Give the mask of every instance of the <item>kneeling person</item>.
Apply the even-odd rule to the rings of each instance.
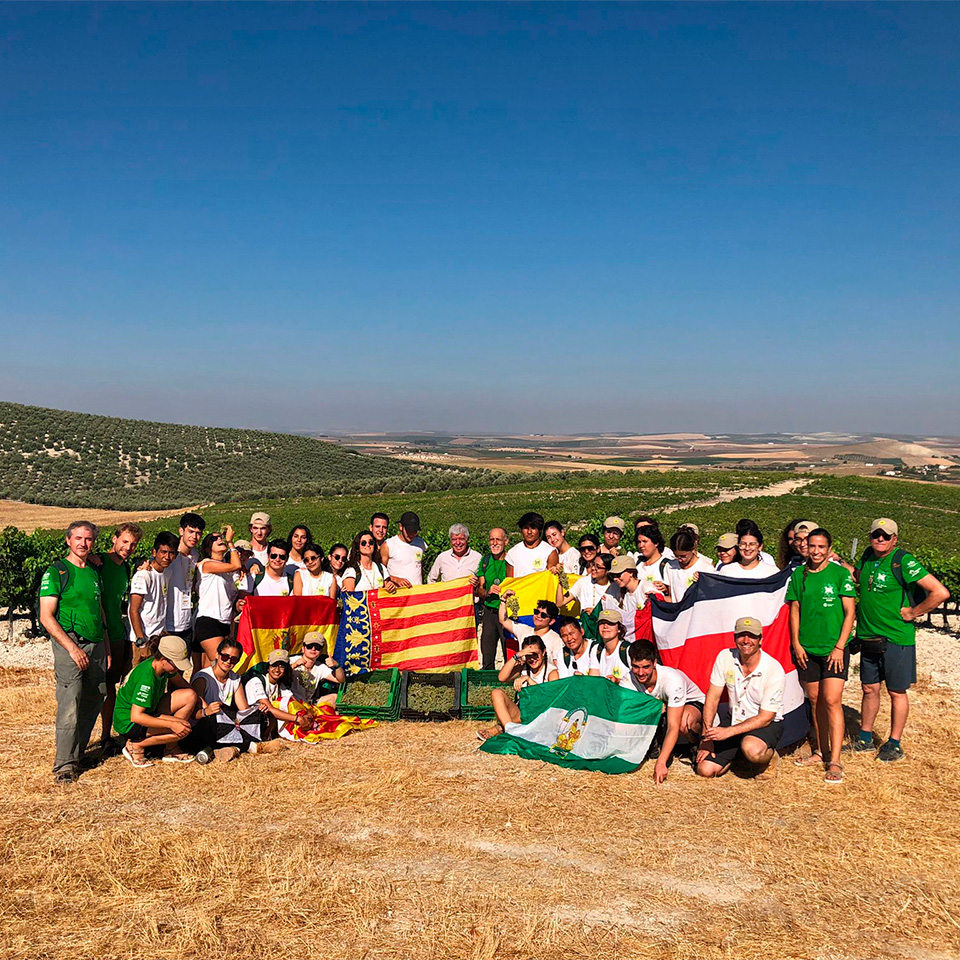
[[[558,632],[563,643],[563,648],[553,661],[552,665],[556,671],[560,680],[578,675],[599,676],[599,662],[596,650],[592,649],[587,639],[580,621],[572,617],[565,617],[560,619]]]
[[[164,762],[190,762],[194,758],[184,753],[179,744],[191,731],[191,719],[196,712],[198,696],[183,677],[183,673],[191,669],[192,663],[186,642],[180,637],[168,635],[161,638],[155,655],[143,661],[132,670],[118,691],[113,722],[115,732],[124,740],[123,755],[135,768],[148,767],[154,764],[144,756],[147,747],[164,745]]]
[[[666,728],[654,770],[654,779],[657,784],[666,780],[670,761],[680,735],[693,742],[699,738],[702,728],[703,696],[701,691],[682,671],[656,663],[657,651],[655,645],[646,639],[633,641],[629,648],[629,658],[631,663],[630,678],[637,689],[664,702],[666,710]]]
[[[762,629],[758,618],[744,617],[737,620],[734,629],[736,649],[722,650],[715,661],[703,711],[703,732],[697,758],[697,772],[703,777],[717,777],[727,772],[738,752],[763,771],[773,762],[783,731],[782,709],[785,685],[785,673],[779,662],[761,649]],[[727,691],[731,714],[731,724],[727,726],[714,726],[723,689]]]

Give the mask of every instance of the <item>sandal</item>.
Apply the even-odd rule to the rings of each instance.
[[[826,772],[824,778],[825,782],[832,784],[843,783],[843,765],[835,762],[830,762],[826,764]]]
[[[132,766],[139,769],[142,768],[152,767],[154,765],[153,761],[147,760],[143,753],[135,754],[125,746],[122,750],[122,756],[129,761]]]
[[[794,765],[798,767],[816,766],[823,764],[823,758],[821,752],[812,752],[811,754],[805,757],[799,757],[794,760]]]
[[[185,764],[194,762],[195,758],[194,756],[183,752],[177,753],[167,753],[163,755],[162,762],[167,763],[178,763]]]

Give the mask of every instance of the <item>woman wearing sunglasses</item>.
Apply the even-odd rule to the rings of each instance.
[[[599,550],[600,544],[599,538],[592,534],[585,534],[578,540],[578,548],[580,555],[577,573],[582,576],[588,575],[590,566],[594,558],[597,554]]]
[[[293,596],[325,596],[336,599],[338,588],[336,577],[330,571],[323,569],[324,555],[322,548],[311,542],[304,546],[302,555],[305,566],[294,573],[293,586]]]
[[[301,656],[294,660],[291,666],[296,680],[302,689],[303,694],[302,699],[309,703],[328,703],[331,707],[336,704],[337,689],[346,679],[344,670],[336,660],[328,656],[326,640],[321,633],[311,632],[305,636]]]
[[[325,562],[325,567],[329,572],[333,574],[337,582],[338,591],[342,591],[343,587],[343,571],[346,566],[349,552],[348,547],[344,544],[339,542],[331,546],[329,553]]]
[[[357,534],[353,542],[346,565],[343,571],[343,592],[364,592],[375,589],[383,589],[390,593],[394,593],[398,587],[388,577],[379,557],[379,551],[375,537],[368,529]]]
[[[239,552],[233,547],[233,530],[228,524],[222,537],[218,532],[205,535],[200,547],[201,559],[197,565],[200,576],[198,613],[194,631],[193,645],[195,669],[212,664],[216,660],[218,647],[223,640],[229,637],[237,605],[247,594],[238,589],[235,577],[243,570]]]
[[[197,754],[198,763],[207,763],[215,757],[219,760],[228,762],[239,756],[240,750],[234,746],[222,747],[214,750],[215,737],[213,727],[213,719],[220,711],[222,706],[235,707],[239,710],[246,710],[249,705],[240,677],[234,669],[243,656],[242,646],[234,639],[224,639],[219,644],[211,664],[194,675],[191,685],[201,699],[197,716],[198,722],[193,733],[203,745]]]
[[[516,702],[523,688],[529,685],[535,685],[558,679],[558,671],[548,662],[546,646],[540,637],[530,637],[525,639],[519,652],[508,659],[499,672],[498,679],[502,684],[512,682],[516,695],[511,699],[504,688],[495,688],[491,694],[491,700],[498,722],[491,727],[477,732],[478,739],[484,741],[503,732],[507,723],[518,723],[521,719],[520,709]]]
[[[588,568],[589,576],[583,576],[566,591],[559,584],[557,590],[557,606],[563,608],[574,601],[578,602],[583,613],[590,614],[598,604],[611,610],[619,605],[621,592],[619,586],[610,580],[610,570],[613,560],[613,555],[596,553],[592,558]]]

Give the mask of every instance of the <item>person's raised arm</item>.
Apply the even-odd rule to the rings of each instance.
[[[554,567],[558,566],[560,562],[559,559],[559,555],[557,550],[553,549],[549,555],[546,564],[547,568]]]
[[[507,589],[500,597],[500,603],[498,609],[498,617],[500,626],[512,633],[516,632],[514,623],[506,614],[506,599],[510,596],[514,595],[513,591]]]
[[[510,681],[521,667],[517,653],[513,657],[508,658],[498,672],[498,680],[503,683]]]
[[[201,561],[202,567],[202,572],[209,574],[228,573],[233,573],[242,569],[242,565],[238,551],[232,548],[227,555],[230,561],[219,561],[208,559]]]

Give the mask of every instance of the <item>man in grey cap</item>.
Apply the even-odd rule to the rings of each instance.
[[[267,565],[268,557],[268,545],[272,529],[271,519],[268,513],[262,512],[254,512],[251,517],[249,527],[251,538],[251,551],[254,557],[264,569]]]
[[[870,542],[856,567],[848,566],[859,587],[859,598],[856,635],[861,644],[860,674],[862,687],[861,729],[851,748],[856,752],[872,752],[874,723],[879,709],[881,684],[885,683],[891,702],[890,738],[878,750],[877,759],[887,762],[899,760],[905,755],[900,742],[909,711],[908,689],[916,680],[916,621],[949,599],[950,594],[946,587],[911,554],[898,547],[898,525],[893,519],[881,517],[873,521],[870,528]]]
[[[406,588],[423,583],[422,562],[426,547],[425,541],[419,536],[420,520],[416,513],[408,511],[401,514],[398,534],[388,539],[381,547],[381,562],[385,567],[389,577],[397,587]]]
[[[726,774],[739,752],[761,773],[768,770],[772,776],[777,750],[783,731],[783,702],[785,687],[785,673],[780,663],[772,656],[761,650],[762,628],[760,621],[753,617],[740,617],[734,625],[735,649],[722,650],[715,660],[703,710],[703,731],[696,761],[697,773],[710,779]],[[723,690],[728,693],[731,721],[727,726],[714,725]]]

